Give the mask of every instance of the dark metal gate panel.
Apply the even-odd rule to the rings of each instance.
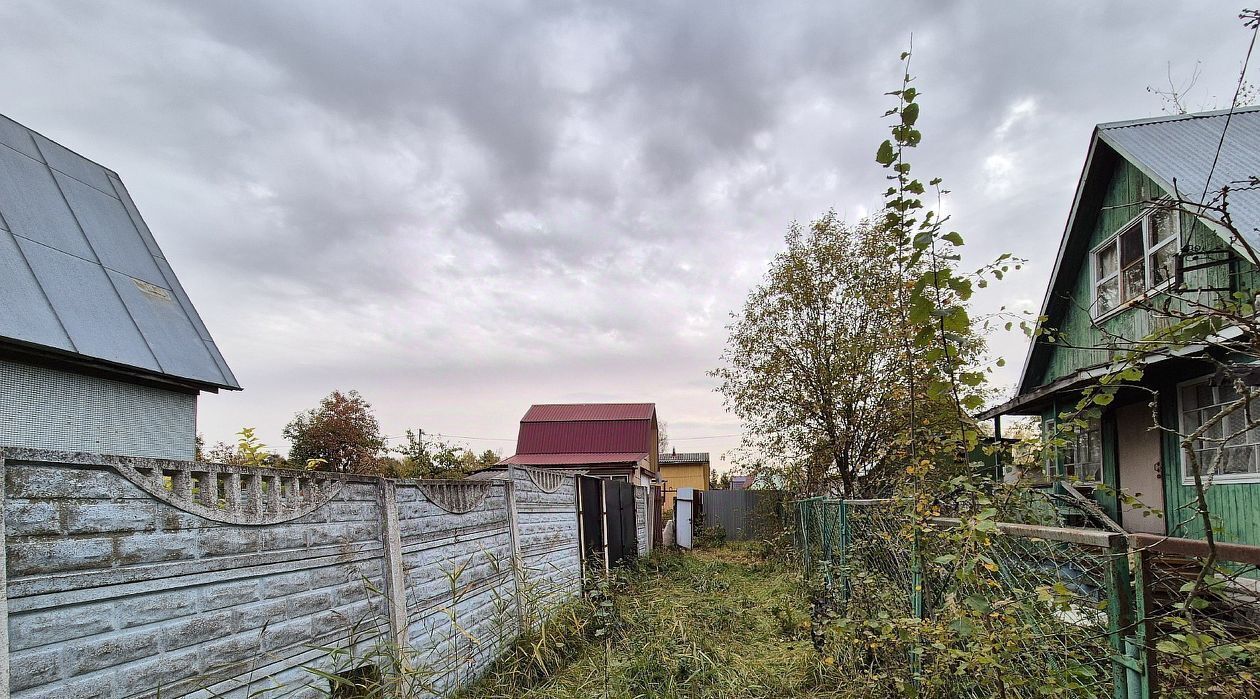
[[[607,546],[607,560],[610,567],[637,555],[637,540],[635,518],[634,490],[630,482],[606,480],[602,482],[604,499],[604,524]]]
[[[581,532],[583,547],[584,565],[589,565],[594,561],[598,561],[600,566],[604,565],[604,552],[605,546],[603,520],[603,480],[587,476],[578,476],[579,503],[581,515]]]

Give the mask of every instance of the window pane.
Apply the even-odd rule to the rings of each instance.
[[[1204,408],[1215,405],[1215,394],[1212,386],[1209,383],[1206,382],[1195,385],[1195,390],[1198,398],[1197,403],[1197,408]]]
[[[1181,390],[1182,411],[1192,411],[1200,406],[1197,399],[1199,385],[1192,385],[1190,386],[1184,386]]]
[[[1119,281],[1115,277],[1109,281],[1101,284],[1097,287],[1097,313],[1102,314],[1117,306],[1119,302],[1118,293]]]
[[[1222,460],[1220,472],[1226,474],[1249,473],[1253,471],[1252,465],[1253,449],[1249,447],[1244,446],[1242,447],[1226,447],[1226,453]]]
[[[1135,298],[1145,292],[1146,286],[1146,281],[1145,268],[1141,258],[1137,262],[1127,267],[1121,272],[1121,300],[1126,301]]]
[[[1150,244],[1151,248],[1159,243],[1174,236],[1176,232],[1176,211],[1161,209],[1153,212],[1149,217]]]
[[[1238,400],[1241,396],[1237,390],[1233,380],[1225,380],[1217,390],[1217,404],[1225,404]]]
[[[1116,244],[1113,242],[1106,247],[1098,251],[1096,255],[1097,263],[1097,280],[1100,280],[1115,273],[1118,269],[1118,254]]]
[[[1154,252],[1149,259],[1152,271],[1152,283],[1157,286],[1173,278],[1175,274],[1175,264],[1177,249],[1176,243],[1168,243]]]
[[[1142,225],[1136,225],[1120,234],[1120,258],[1121,267],[1125,268],[1136,262],[1140,261],[1144,257],[1145,249],[1142,239]]]

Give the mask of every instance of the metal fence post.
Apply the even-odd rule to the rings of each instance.
[[[1130,660],[1125,638],[1133,629],[1133,598],[1130,586],[1132,581],[1128,561],[1128,541],[1125,535],[1117,533],[1108,538],[1108,553],[1105,579],[1108,595],[1108,635],[1112,653],[1113,699],[1131,699],[1128,682],[1130,670],[1137,664]]]
[[[850,542],[850,536],[848,516],[848,504],[846,500],[840,500],[838,504],[839,540],[839,567],[841,578],[841,589],[842,599],[847,602],[851,594],[851,581],[848,568],[848,553]]]
[[[1133,603],[1135,614],[1133,621],[1133,634],[1126,639],[1126,655],[1132,664],[1128,668],[1128,694],[1131,699],[1151,699],[1156,695],[1155,684],[1155,652],[1151,646],[1153,638],[1150,615],[1149,582],[1149,560],[1144,551],[1138,549],[1133,552],[1133,572],[1134,588]]]
[[[825,588],[831,591],[833,583],[833,577],[831,567],[833,557],[834,539],[832,516],[829,506],[831,500],[823,499],[820,503],[822,548],[820,552],[820,561],[824,562]]]

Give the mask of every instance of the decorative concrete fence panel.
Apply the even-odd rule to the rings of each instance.
[[[12,695],[21,699],[86,697],[189,696],[242,697],[270,689],[268,696],[290,695],[315,677],[303,668],[327,663],[313,646],[349,646],[352,626],[371,637],[385,627],[384,599],[367,591],[384,585],[378,487],[376,482],[331,474],[294,477],[294,472],[209,467],[203,464],[10,451],[4,460],[9,650]]]
[[[522,583],[521,594],[525,617],[532,617],[551,605],[579,595],[582,584],[581,544],[576,506],[577,486],[576,476],[551,471],[513,466],[510,472],[514,488],[514,505],[518,528],[518,542]]]
[[[24,450],[0,451],[4,476],[4,549],[7,560],[7,624],[0,623],[0,660],[0,695],[24,699],[128,699],[134,697],[326,697],[329,681],[318,673],[338,673],[391,656],[403,661],[420,685],[440,694],[484,672],[532,616],[581,591],[581,572],[575,477],[520,468],[497,480],[403,482],[373,477]]]
[[[420,673],[431,672],[434,687],[445,690],[479,675],[516,634],[515,583],[512,570],[512,529],[507,499],[508,484],[502,481],[422,481],[397,484],[397,501],[407,625],[405,642],[417,655],[413,662]]]

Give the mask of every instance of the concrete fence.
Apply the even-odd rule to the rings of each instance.
[[[499,480],[407,482],[364,476],[248,468],[27,450],[0,451],[4,479],[5,606],[6,622],[0,695],[21,699],[167,697],[326,697],[329,674],[343,673],[385,657],[378,649],[393,649],[433,693],[441,693],[483,672],[522,628],[557,603],[581,592],[581,563],[574,476],[515,467]]]

